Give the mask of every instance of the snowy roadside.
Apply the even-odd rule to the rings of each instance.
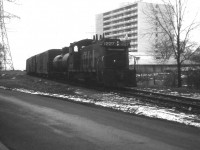
[[[175,110],[175,108],[170,109],[168,108],[160,107],[153,104],[148,104],[135,98],[129,98],[120,96],[116,93],[108,92],[96,92],[92,90],[79,88],[75,89],[74,94],[63,94],[49,93],[30,90],[28,90],[20,88],[12,88],[14,89],[9,88],[9,90],[11,90],[25,93],[34,94],[53,97],[58,98],[62,98],[63,100],[67,100],[79,102],[86,103],[113,109],[118,110],[125,112],[134,114],[141,115],[153,118],[157,118],[176,122],[197,127],[200,127],[200,115],[193,114],[189,113],[185,113]],[[1,86],[0,85],[0,89],[8,89],[8,88]]]

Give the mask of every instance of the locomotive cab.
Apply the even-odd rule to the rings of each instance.
[[[104,39],[98,43],[100,45],[102,50],[102,54],[99,58],[97,64],[97,75],[99,82],[101,82],[105,85],[117,87],[126,86],[132,85],[130,86],[135,86],[136,81],[130,79],[134,79],[135,77],[135,71],[133,71],[129,70],[129,63],[128,52],[129,42],[124,41],[126,42],[121,41],[118,39]]]
[[[105,54],[104,58],[105,68],[122,69],[128,69],[129,65],[128,58],[128,43],[125,44],[127,45],[123,45],[120,40],[112,40],[110,39],[109,41],[105,41],[103,45],[104,45],[105,49]]]

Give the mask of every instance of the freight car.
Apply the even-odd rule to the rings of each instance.
[[[34,75],[36,75],[44,77],[49,77],[54,75],[53,60],[57,55],[61,54],[61,49],[50,49],[52,50],[48,50],[44,52],[31,57],[26,60],[26,68],[27,74]]]
[[[36,75],[36,56],[33,56],[29,58],[26,60],[26,72],[31,75]]]
[[[136,86],[136,74],[135,70],[129,70],[129,62],[128,51],[129,43],[121,41],[118,39],[110,39],[102,38],[98,41],[97,37],[93,39],[86,39],[71,43],[69,47],[66,47],[60,50],[50,50],[32,57],[27,60],[27,73],[32,73],[30,68],[36,66],[36,70],[35,74],[39,75],[43,75],[55,77],[63,77],[67,80],[84,80],[86,83],[91,82],[97,82],[98,84],[102,84],[106,86],[118,87],[125,86]],[[33,57],[36,65],[31,64]]]

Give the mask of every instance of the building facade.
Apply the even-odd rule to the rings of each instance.
[[[107,38],[117,38],[122,40],[126,40],[130,41],[130,46],[129,50],[130,58],[133,56],[136,58],[136,63],[139,64],[154,64],[158,63],[152,55],[151,51],[152,47],[152,43],[155,43],[157,39],[156,35],[152,37],[147,35],[148,31],[151,27],[149,26],[153,25],[147,21],[148,19],[147,20],[148,15],[145,14],[146,10],[150,9],[154,4],[156,7],[161,5],[162,4],[155,4],[143,2],[135,2],[107,12],[96,15],[96,34],[104,35]],[[130,64],[131,63],[134,63],[133,59],[130,59]],[[158,8],[162,8],[162,6],[161,7]]]

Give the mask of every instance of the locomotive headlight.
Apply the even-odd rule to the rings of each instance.
[[[113,60],[114,64],[116,61],[117,60]]]

